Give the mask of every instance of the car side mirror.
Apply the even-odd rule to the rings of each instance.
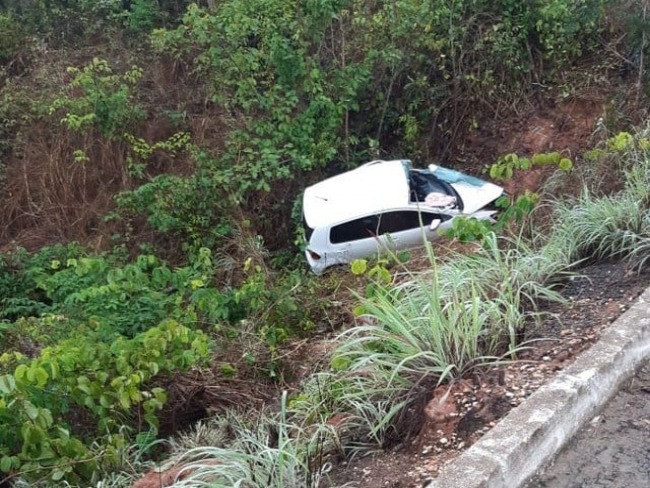
[[[435,219],[431,221],[429,228],[430,231],[433,231],[437,229],[441,223],[443,221],[440,219]]]

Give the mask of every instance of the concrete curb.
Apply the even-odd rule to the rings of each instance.
[[[650,287],[639,298],[632,307],[617,319],[601,336],[600,340],[589,349],[577,357],[573,364],[563,370],[549,383],[545,385],[514,409],[490,431],[460,456],[445,467],[439,476],[428,484],[426,488],[517,488],[534,475],[536,471],[549,462],[568,440],[603,407],[650,353]]]

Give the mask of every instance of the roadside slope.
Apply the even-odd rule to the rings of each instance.
[[[520,486],[555,455],[576,432],[598,412],[650,353],[650,288],[639,297],[636,303],[605,331],[597,343],[578,357],[573,364],[564,369],[548,384],[541,388],[518,407],[513,410],[479,441],[446,467],[440,475],[425,486],[432,488],[512,488]]]

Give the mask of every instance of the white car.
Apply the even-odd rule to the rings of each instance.
[[[413,169],[410,160],[376,160],[308,187],[303,195],[303,220],[307,242],[305,253],[311,269],[319,275],[330,266],[349,263],[355,259],[376,255],[390,249],[399,250],[423,245],[423,233],[430,240],[437,238],[440,231],[450,227],[453,218],[460,216],[491,219],[496,211],[489,206],[505,192],[502,187],[448,168],[432,165],[425,169]]]

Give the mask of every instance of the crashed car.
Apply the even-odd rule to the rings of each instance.
[[[349,171],[327,179],[307,188],[303,196],[303,219],[306,241],[305,254],[310,267],[317,275],[334,265],[349,263],[356,259],[373,256],[391,250],[395,251],[423,245],[423,236],[430,240],[436,239],[440,233],[451,226],[453,219],[460,216],[491,220],[496,211],[493,203],[505,192],[502,187],[448,168],[432,165],[425,169],[415,169],[409,160],[376,160]]]

